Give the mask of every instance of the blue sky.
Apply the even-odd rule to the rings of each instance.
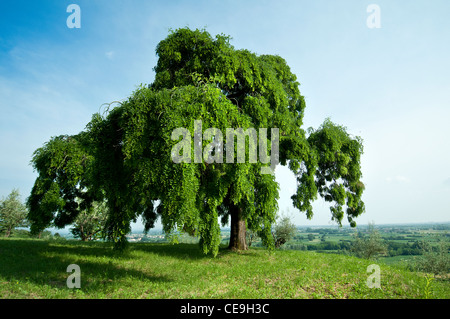
[[[19,1],[0,2],[0,197],[8,195],[13,188],[19,188],[24,200],[28,196],[36,176],[29,164],[33,151],[54,136],[79,133],[104,103],[127,98],[140,83],[151,83],[154,78],[153,68],[157,60],[155,49],[158,42],[167,36],[169,28],[175,29],[180,27],[205,28],[213,35],[223,33],[231,36],[235,48],[245,48],[259,54],[277,54],[285,58],[301,84],[300,89],[307,102],[305,127],[318,127],[326,117],[347,127],[349,132],[363,137],[365,150],[362,160],[366,213],[356,220],[360,224],[435,222],[449,221],[450,164],[450,58],[450,2],[446,0],[420,1],[343,0],[339,1],[225,1],[75,1]],[[281,188],[280,209],[289,210],[298,225],[330,225],[329,206],[319,199],[315,205],[315,215],[311,221],[291,207],[290,198],[295,189],[295,178],[280,166],[276,172]],[[66,7],[73,2],[81,7],[81,29],[68,29]],[[365,22],[370,14],[366,10],[371,3],[380,7],[381,28],[370,29]]]

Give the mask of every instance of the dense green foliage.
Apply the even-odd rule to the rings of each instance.
[[[92,165],[93,157],[89,154],[85,144],[87,133],[82,133],[75,136],[62,136],[54,137],[42,147],[38,149],[34,152],[32,162],[34,169],[38,172],[38,176],[35,182],[30,195],[27,200],[27,205],[29,209],[29,213],[28,218],[31,223],[31,229],[32,233],[38,233],[53,224],[60,228],[73,223],[80,211],[87,209],[93,204],[93,198],[87,190],[90,189],[88,179],[92,176],[87,172],[89,166]]]
[[[347,218],[351,226],[357,225],[353,219],[364,212],[365,208],[361,197],[365,186],[361,181],[360,158],[363,151],[362,140],[358,137],[352,138],[346,131],[345,127],[335,125],[328,118],[318,130],[311,129],[307,139],[310,150],[309,156],[301,165],[295,160],[291,160],[290,165],[291,169],[297,170],[299,186],[296,193],[293,197],[294,205],[307,213],[308,219],[313,216],[311,201],[317,198],[317,193],[327,201],[336,203],[330,208],[332,215],[332,219],[341,224],[344,216],[343,206],[347,204]]]
[[[159,216],[166,234],[182,231],[199,236],[202,252],[217,255],[220,242],[219,218],[223,225],[231,220],[233,236],[229,247],[246,250],[245,229],[257,232],[266,247],[273,247],[272,227],[278,208],[277,202],[279,187],[273,174],[264,174],[261,169],[277,163],[264,161],[224,162],[219,160],[225,152],[239,156],[239,150],[227,142],[228,149],[223,148],[217,131],[224,132],[228,129],[268,129],[267,143],[260,142],[259,146],[270,152],[276,135],[270,129],[279,129],[279,154],[276,154],[281,165],[287,165],[297,176],[298,188],[292,199],[295,206],[312,218],[312,201],[319,196],[335,204],[331,208],[332,218],[341,224],[345,205],[348,221],[355,227],[354,218],[365,212],[361,197],[364,187],[361,181],[360,161],[362,142],[360,138],[352,138],[343,127],[326,120],[320,128],[306,133],[302,128],[305,105],[296,77],[282,57],[270,55],[257,55],[247,50],[238,50],[231,45],[227,36],[219,35],[213,38],[208,32],[184,28],[172,32],[155,48],[158,58],[154,83],[147,86],[141,85],[127,100],[103,115],[95,113],[84,131],[77,135],[56,137],[35,152],[32,163],[39,175],[28,200],[32,232],[37,232],[54,223],[58,228],[73,223],[77,215],[91,206],[94,201],[107,201],[108,215],[103,234],[119,248],[125,245],[131,222],[142,216],[146,230],[151,229]],[[191,136],[197,144],[197,121],[201,121],[202,144],[191,147]],[[183,150],[182,161],[175,163],[172,157]],[[183,131],[180,149],[180,135],[174,134],[180,127]],[[245,159],[250,158],[250,149],[246,148]],[[201,147],[200,159],[195,147]]]

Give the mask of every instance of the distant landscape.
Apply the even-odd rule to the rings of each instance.
[[[422,254],[421,243],[428,242],[435,246],[439,240],[444,239],[450,240],[450,222],[446,223],[404,224],[393,224],[377,225],[376,228],[387,245],[388,249],[386,256],[380,256],[379,261],[389,264],[403,263],[414,258]],[[280,249],[285,250],[296,250],[349,254],[351,246],[356,230],[350,227],[324,226],[297,226],[297,231],[292,239],[285,243]],[[140,232],[135,232],[127,236],[130,242],[139,242],[166,243],[170,241],[165,238],[163,231],[154,229],[147,234]],[[185,234],[180,234],[179,243],[197,243],[199,239]],[[229,240],[229,228],[222,228],[222,244],[226,245]],[[261,239],[256,239],[251,245],[251,247],[262,247]],[[360,225],[357,229],[364,233],[368,225]]]

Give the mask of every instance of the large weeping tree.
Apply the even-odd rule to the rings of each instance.
[[[29,217],[34,231],[39,231],[53,223],[59,227],[72,223],[79,212],[86,209],[96,201],[105,201],[108,206],[108,218],[104,232],[109,240],[115,241],[117,249],[124,246],[131,222],[142,216],[146,230],[151,229],[159,216],[166,234],[184,232],[199,236],[201,249],[206,253],[217,254],[220,241],[220,223],[231,225],[229,249],[247,250],[245,235],[247,228],[258,233],[267,247],[274,247],[271,227],[276,217],[279,186],[273,173],[275,164],[287,165],[297,178],[297,192],[292,196],[293,206],[306,213],[309,219],[313,216],[312,203],[319,195],[330,203],[332,219],[341,225],[345,212],[350,225],[356,226],[354,219],[365,211],[361,198],[364,186],[361,180],[360,157],[363,150],[361,139],[347,133],[345,127],[332,123],[328,118],[317,130],[309,129],[307,133],[302,129],[305,101],[299,90],[299,83],[284,59],[271,55],[257,55],[247,50],[237,50],[229,43],[229,37],[222,35],[212,36],[206,31],[183,28],[172,32],[155,48],[158,58],[154,82],[147,86],[141,86],[126,100],[103,114],[94,114],[86,129],[78,135],[55,137],[35,152],[32,163],[39,175],[28,199]]]

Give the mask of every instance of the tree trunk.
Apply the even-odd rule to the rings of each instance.
[[[232,250],[247,250],[248,248],[246,242],[246,223],[242,216],[242,209],[234,204],[230,204],[231,226],[230,236],[229,249]]]
[[[80,225],[80,233],[81,241],[85,242],[86,240],[87,242],[87,236],[84,232],[84,228],[83,225]]]

